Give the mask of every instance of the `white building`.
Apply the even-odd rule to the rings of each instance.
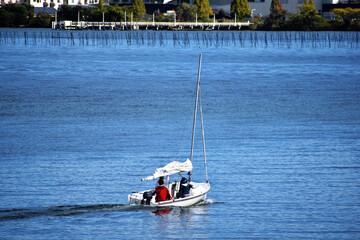
[[[0,0],[0,5],[11,4],[18,3],[22,3],[25,1],[21,0]]]
[[[86,6],[95,4],[99,4],[99,0],[26,0],[31,2],[28,2],[35,7],[52,7],[56,9],[58,9],[60,5],[79,6]]]
[[[252,10],[253,14],[253,15],[257,15],[262,16],[269,15],[270,13],[271,0],[248,0],[248,1],[250,5],[250,10]],[[283,6],[285,10],[289,11],[291,13],[295,13],[299,11],[299,10],[298,6],[302,4],[304,0],[280,0],[282,5]],[[231,1],[233,0],[209,0],[210,4],[210,6],[214,9],[218,9],[218,10],[222,9],[226,12],[230,13],[230,9]],[[319,12],[321,12],[323,0],[314,0],[315,7],[316,7]],[[336,1],[337,2],[338,0],[328,0],[330,4],[332,1]]]
[[[35,7],[52,7],[56,9],[58,9],[59,6],[62,5],[64,0],[27,0],[28,4],[29,4]]]
[[[60,5],[80,6],[86,6],[95,4],[99,4],[99,0],[0,0],[1,4],[1,5],[15,3],[26,3],[31,5],[37,8],[40,7],[51,7],[57,9],[58,9]]]

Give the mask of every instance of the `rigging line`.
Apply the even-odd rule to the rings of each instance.
[[[139,189],[143,182],[144,181],[141,181],[138,186],[136,192],[139,192]]]
[[[204,162],[205,168],[206,182],[208,182],[207,163],[206,160],[206,156],[205,139],[204,129],[203,118],[202,106],[201,99],[201,89],[199,85],[199,100],[200,110],[201,122],[202,136],[203,146]]]
[[[183,152],[185,152],[181,150],[184,150],[186,146],[186,140],[189,134],[185,132],[189,131],[187,130],[189,129],[185,126],[189,126],[190,121],[191,123],[190,117],[191,119],[191,113],[189,112],[186,116],[185,122],[184,122],[182,130],[182,135],[181,133],[182,138],[179,145],[178,152],[176,155],[176,160],[180,160],[180,158]]]

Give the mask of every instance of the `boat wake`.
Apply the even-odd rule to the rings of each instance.
[[[211,199],[207,199],[198,204],[201,205],[207,205],[215,203],[213,202],[215,201]]]
[[[119,204],[97,204],[95,205],[69,205],[49,207],[29,208],[0,209],[0,222],[4,221],[24,219],[47,216],[69,216],[78,215],[95,212],[109,212],[113,211],[116,212],[133,211],[137,211],[143,209],[150,210],[155,213],[162,213],[167,212],[162,209],[158,209],[148,206],[139,205]],[[194,206],[194,207],[199,206],[208,205],[214,203],[214,200],[208,199]],[[186,208],[191,208],[190,206]]]
[[[133,206],[126,204],[98,204],[96,205],[68,205],[51,207],[37,208],[22,208],[16,209],[18,208],[10,209],[0,209],[0,222],[3,221],[22,219],[37,217],[46,216],[68,216],[84,214],[91,212],[95,212],[118,211],[130,211],[135,210],[139,208],[138,206]]]

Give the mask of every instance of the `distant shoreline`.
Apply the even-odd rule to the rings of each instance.
[[[100,29],[102,30],[94,29],[71,29],[74,31],[160,31],[158,32],[165,31],[175,31],[173,32],[180,31],[198,32],[211,31],[221,31],[238,32],[242,31],[263,32],[360,32],[356,30],[322,30],[324,29],[316,30],[289,30],[285,29],[277,30],[269,30],[255,29],[251,29],[247,27],[244,27],[240,29],[211,29],[213,30],[207,29],[154,29],[138,29],[134,30],[130,29]],[[44,29],[48,29],[56,31],[63,31],[63,29],[52,29],[52,27],[39,27],[23,26],[20,26],[16,27],[0,27],[0,29],[40,29],[38,30]],[[65,30],[68,31],[70,30]]]

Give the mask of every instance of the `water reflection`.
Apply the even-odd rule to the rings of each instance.
[[[155,217],[154,220],[154,225],[157,230],[161,230],[159,233],[159,237],[164,234],[168,236],[179,237],[179,236],[187,238],[196,238],[196,234],[201,234],[202,238],[206,232],[199,232],[200,229],[207,229],[208,218],[209,214],[209,204],[204,204],[191,207],[182,208],[178,207],[170,209],[165,209],[154,212]]]
[[[159,208],[161,209],[157,209],[154,211],[152,212],[156,215],[164,215],[169,214],[172,210],[172,208]]]

